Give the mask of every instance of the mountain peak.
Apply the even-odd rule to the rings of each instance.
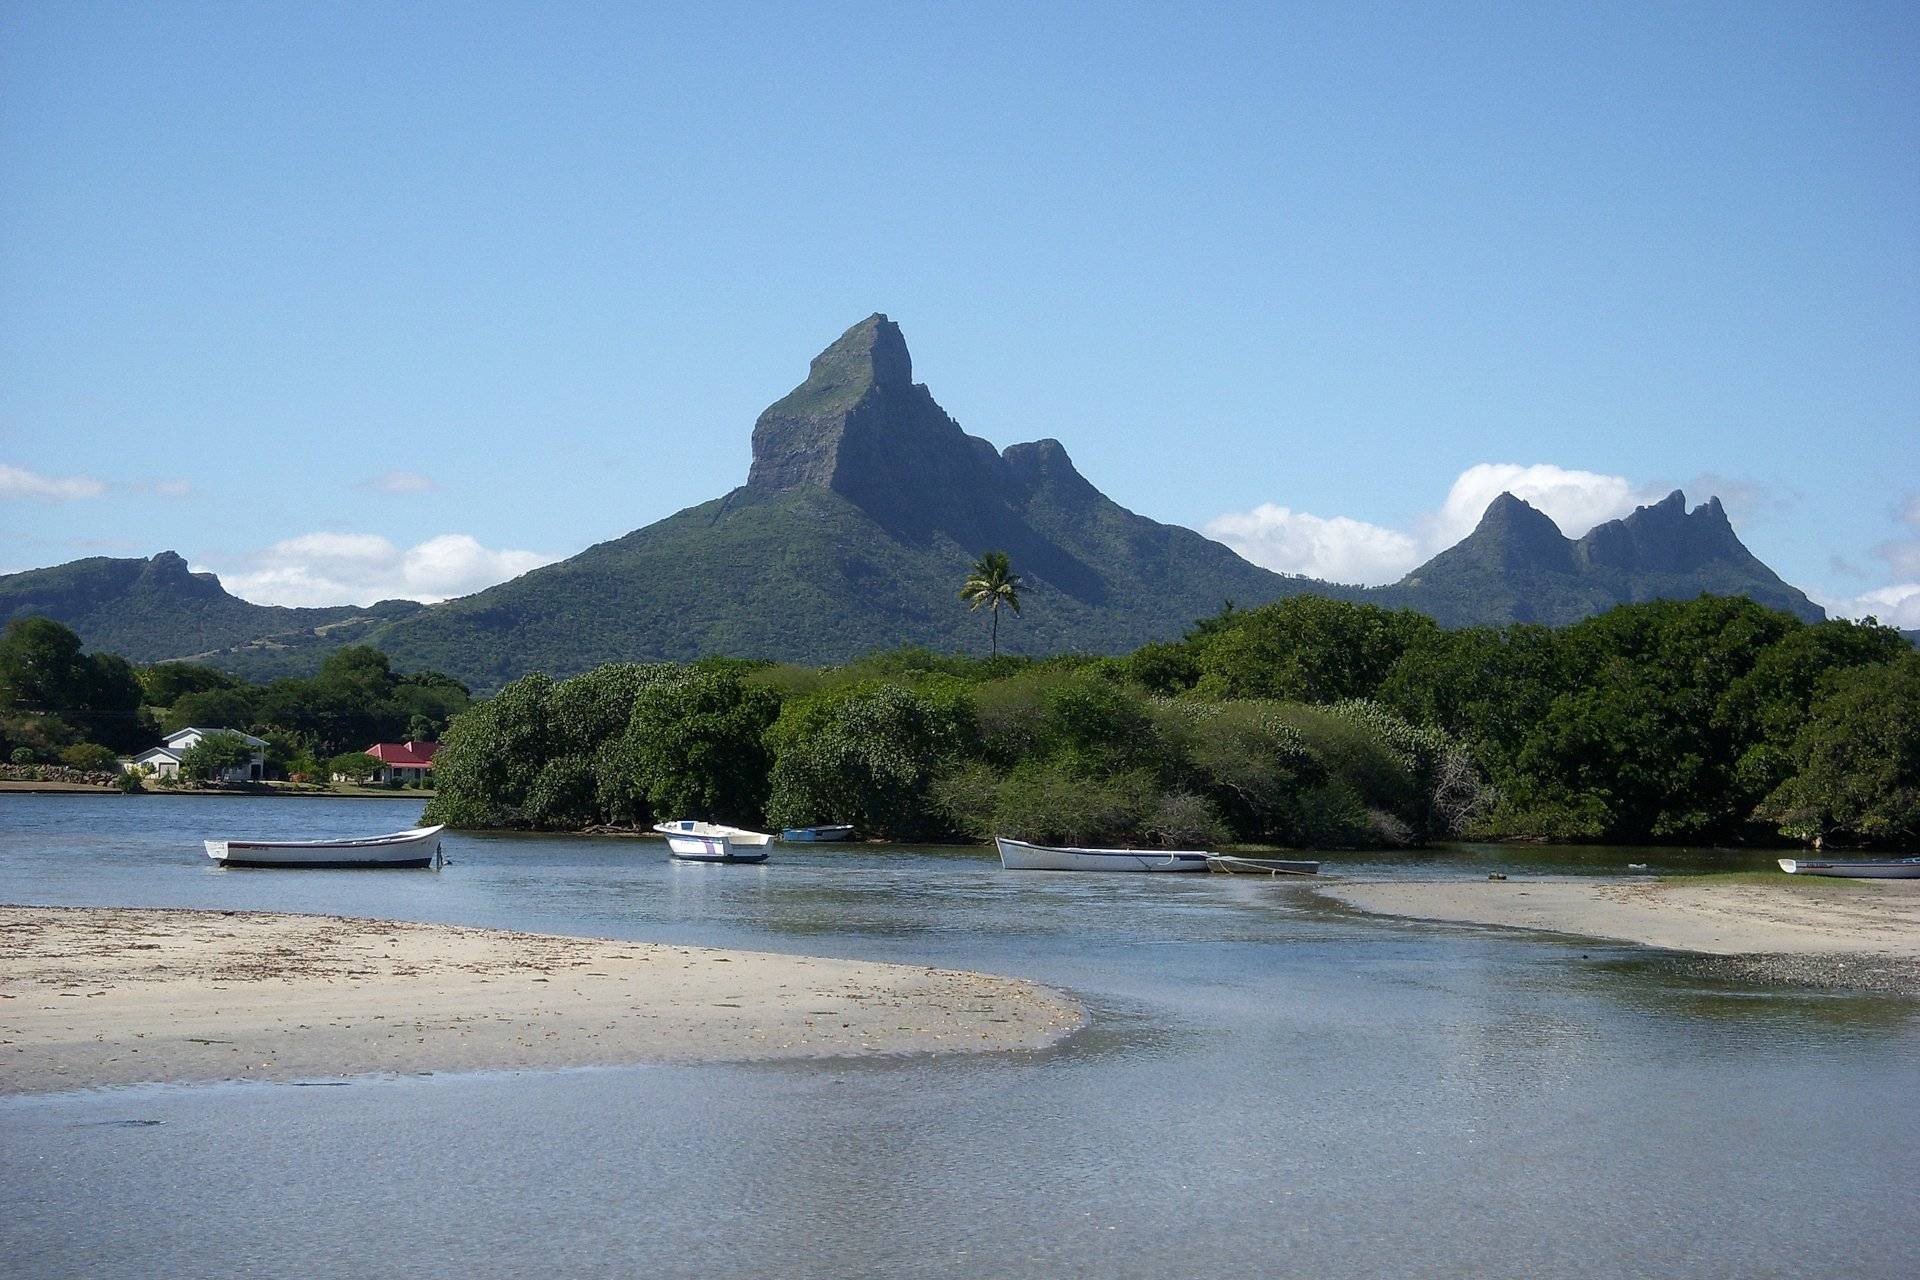
[[[912,385],[912,359],[900,327],[883,313],[877,312],[852,326],[811,361],[807,379],[794,394],[809,391],[819,394],[840,391],[862,392],[869,388],[904,389]]]
[[[137,582],[148,589],[182,591],[206,595],[226,595],[217,578],[213,573],[196,573],[191,570],[187,560],[174,551],[168,550],[156,554],[144,562],[134,561],[139,566]]]
[[[1475,529],[1459,546],[1511,569],[1563,568],[1570,556],[1570,544],[1551,517],[1510,492],[1502,492],[1489,505]]]
[[[1078,472],[1062,443],[1052,438],[1008,446],[1001,455],[1014,480],[1027,495],[1045,493],[1055,500],[1083,506],[1101,499],[1100,491]]]
[[[802,487],[828,488],[848,498],[891,528],[934,522],[970,526],[982,508],[1005,500],[1006,469],[993,445],[968,435],[938,406],[926,386],[913,383],[911,358],[898,324],[877,312],[852,327],[812,361],[806,381],[764,411],[754,426],[749,488],[764,492]]]
[[[1541,521],[1553,523],[1546,514],[1509,491],[1502,491],[1489,504],[1479,524],[1537,523]]]
[[[1737,537],[1718,498],[1712,497],[1689,513],[1683,491],[1677,489],[1658,502],[1637,508],[1625,518],[1602,523],[1587,533],[1578,544],[1579,555],[1588,565],[1633,572],[1691,572],[1712,562],[1725,561],[1741,564],[1759,564]]]

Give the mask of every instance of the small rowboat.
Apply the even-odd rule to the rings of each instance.
[[[207,855],[228,867],[364,868],[426,867],[439,857],[441,824],[374,837],[308,841],[279,841],[205,840]]]
[[[848,840],[855,829],[850,825],[824,825],[811,827],[783,829],[782,841],[792,843],[835,842]]]
[[[1208,856],[1208,867],[1215,872],[1240,874],[1293,875],[1317,875],[1322,864],[1318,861],[1246,857],[1235,855],[1213,854]]]
[[[681,820],[656,824],[651,829],[667,838],[671,854],[674,858],[689,861],[742,863],[766,861],[769,855],[766,847],[774,839],[771,834],[693,820]]]
[[[1784,873],[1851,878],[1895,879],[1920,878],[1920,856],[1900,859],[1835,860],[1831,859],[1778,859],[1778,863]]]
[[[1207,870],[1209,854],[1199,851],[1123,850],[1042,846],[1004,837],[996,837],[996,845],[1004,869],[1115,872],[1175,872]]]

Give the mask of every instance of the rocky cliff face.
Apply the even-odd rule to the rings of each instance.
[[[753,461],[747,488],[761,494],[808,486],[837,492],[896,535],[921,540],[944,535],[964,544],[985,544],[995,539],[1023,541],[1018,509],[1023,496],[1005,459],[988,441],[969,435],[938,405],[925,385],[912,383],[912,360],[899,326],[881,313],[857,323],[811,362],[807,379],[761,414],[753,431]]]
[[[1683,492],[1676,490],[1657,503],[1637,509],[1627,517],[1598,525],[1578,541],[1576,558],[1587,567],[1630,573],[1687,573],[1717,561],[1759,565],[1735,533],[1717,496],[1688,513]]]

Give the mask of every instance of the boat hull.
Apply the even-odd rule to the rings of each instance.
[[[1321,865],[1319,861],[1243,857],[1235,855],[1214,855],[1208,859],[1210,870],[1221,873],[1237,874],[1294,875],[1317,875]]]
[[[767,847],[773,839],[771,834],[691,820],[655,824],[653,830],[667,839],[671,856],[685,861],[742,863],[765,862],[768,857]]]
[[[1097,872],[1205,872],[1208,868],[1208,854],[1197,851],[1114,850],[1048,847],[996,836],[996,845],[1004,869]]]
[[[763,848],[735,848],[727,837],[718,837],[683,835],[668,835],[670,856],[681,861],[736,863],[757,863],[766,861],[769,853]]]
[[[796,829],[784,829],[781,840],[792,843],[840,842],[850,839],[854,829],[850,824]]]
[[[210,840],[204,842],[208,856],[225,866],[259,868],[337,869],[427,867],[439,855],[441,825],[362,840],[283,842]]]
[[[1828,859],[1778,859],[1782,871],[1794,874],[1849,878],[1892,879],[1920,879],[1920,859],[1849,861],[1839,861]]]

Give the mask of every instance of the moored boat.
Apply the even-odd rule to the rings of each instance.
[[[391,868],[428,866],[439,856],[441,824],[373,837],[307,841],[267,841],[205,840],[207,855],[226,866],[313,868]]]
[[[673,857],[680,860],[710,862],[764,862],[768,857],[767,845],[773,840],[773,835],[724,825],[692,820],[679,820],[654,825],[652,829],[666,837]]]
[[[850,825],[823,825],[811,827],[783,829],[782,841],[794,843],[835,842],[848,840],[855,829]]]
[[[996,837],[995,842],[1004,869],[1112,872],[1162,872],[1207,871],[1209,855],[1203,851],[1132,850],[1042,846],[1005,837]]]
[[[1841,860],[1824,858],[1818,859],[1777,859],[1779,865],[1785,873],[1848,878],[1893,879],[1920,878],[1920,856],[1898,859],[1875,859]]]
[[[1210,854],[1207,859],[1210,870],[1223,873],[1281,875],[1317,875],[1322,864],[1318,861],[1267,858],[1220,854]]]

